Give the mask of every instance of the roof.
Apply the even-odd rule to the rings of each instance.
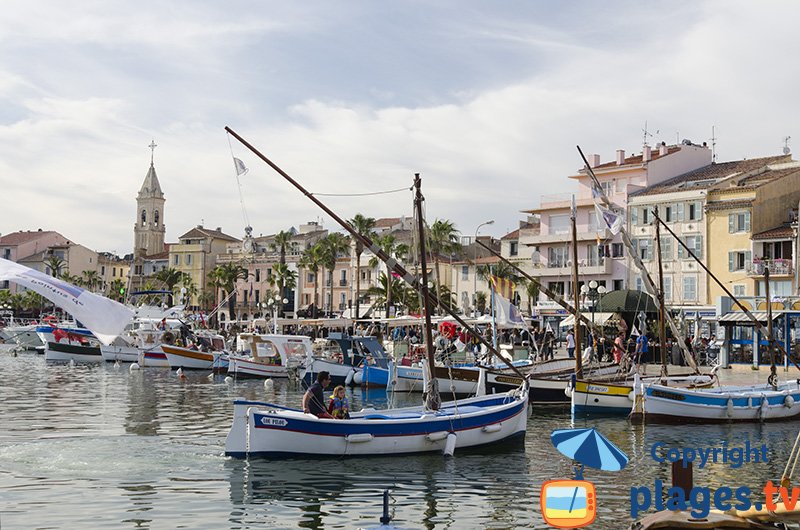
[[[767,239],[792,238],[794,234],[794,230],[790,224],[787,223],[780,226],[763,231],[752,236],[752,240]]]
[[[167,250],[163,252],[145,256],[142,258],[147,261],[168,260],[169,258],[169,250]]]
[[[151,165],[147,173],[139,192],[139,195],[151,195],[164,196],[160,186],[153,163],[151,161]]]
[[[60,234],[54,231],[46,231],[39,230],[35,231],[21,231],[8,234],[4,236],[0,237],[0,245],[9,246],[13,246],[23,244],[53,234],[61,236]]]
[[[699,189],[706,189],[721,180],[735,175],[745,173],[773,164],[791,161],[791,155],[778,155],[780,156],[765,157],[745,160],[714,163],[677,176],[660,183],[632,193],[631,196],[638,196],[659,194],[683,190],[688,188]]]
[[[388,228],[397,224],[401,222],[402,218],[398,217],[392,218],[380,218],[375,220],[375,228]]]
[[[179,239],[194,239],[213,238],[236,242],[241,240],[224,233],[219,230],[214,230],[202,227],[203,226],[197,226],[179,237]]]
[[[668,146],[668,153],[660,156],[658,148],[651,149],[651,161],[659,159],[681,150],[681,146]],[[639,154],[626,157],[621,165],[641,165],[643,162],[643,157],[641,153]],[[611,161],[591,168],[594,170],[609,168],[620,166],[615,161]]]
[[[519,235],[520,229],[517,229],[501,237],[501,240],[512,240],[519,239]]]
[[[707,203],[706,211],[710,211],[732,209],[751,208],[753,201],[750,199],[743,199],[739,200],[727,200],[712,201]]]

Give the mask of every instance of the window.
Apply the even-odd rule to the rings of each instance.
[[[112,277],[116,277],[116,273],[117,271],[116,267],[112,267]]]
[[[735,297],[739,297],[746,296],[746,286],[744,285],[734,285],[733,288],[733,293]]]
[[[141,215],[141,225],[142,227],[146,226],[146,211],[144,210],[142,210]]]
[[[103,266],[105,265],[101,266],[101,270],[100,274],[104,276],[105,274],[105,266]]]
[[[567,247],[548,247],[548,267],[553,268],[566,267],[568,260],[568,251]]]
[[[570,230],[570,217],[566,213],[561,215],[549,215],[549,234],[568,234]]]
[[[781,280],[775,281],[771,280],[769,283],[770,291],[770,297],[779,297],[792,296],[792,280]],[[758,283],[759,295],[766,296],[765,283],[762,279]]]
[[[155,210],[154,215],[154,225],[157,226],[158,226],[159,222],[159,214],[158,210]]]
[[[260,281],[260,269],[255,269],[255,281],[258,282]]]
[[[703,244],[701,235],[690,235],[682,238],[682,240],[685,244],[694,254],[699,259],[703,259]],[[686,252],[683,246],[679,244],[678,251],[678,257],[682,259],[692,259],[688,252]]]
[[[461,267],[461,280],[467,280],[469,275],[469,267],[468,265],[464,265],[462,266]]]
[[[619,192],[624,192],[627,184],[627,180],[625,179],[616,179],[616,191]]]
[[[618,258],[624,257],[624,247],[623,243],[612,243],[611,246],[611,257]]]
[[[247,290],[244,290],[243,293],[243,302],[245,305],[248,304],[248,294],[249,294]]]
[[[267,268],[266,271],[267,280],[269,280],[272,276],[272,270],[271,268]]]
[[[653,241],[650,239],[641,239],[637,240],[633,240],[634,246],[638,251],[638,257],[642,260],[651,260],[653,256]]]
[[[635,290],[640,291],[644,290],[643,289],[643,281],[641,277],[638,275],[635,279]]]
[[[741,271],[745,270],[751,264],[751,251],[728,251],[728,266],[730,272]]]
[[[7,249],[3,249],[3,258],[9,260],[10,260],[11,254],[11,249],[9,248],[5,248]]]
[[[548,288],[550,291],[563,296],[565,293],[565,284],[562,280],[558,282],[548,282]]]
[[[587,245],[587,266],[599,266],[603,264],[603,259],[600,255],[598,245],[594,244]]]
[[[258,289],[257,288],[254,292],[255,296],[254,300],[257,305],[260,301],[260,290]]]
[[[173,258],[173,264],[177,266],[178,265],[180,265],[180,255],[176,254]]]
[[[613,181],[609,181],[605,182],[602,182],[601,185],[603,192],[606,196],[610,196],[613,195],[614,191],[614,185]]]
[[[638,208],[634,207],[630,207],[632,208],[629,208],[629,212],[632,226],[635,226],[639,224],[638,219]]]
[[[685,276],[683,279],[683,297],[685,301],[693,301],[697,300],[697,278],[694,276]]]
[[[613,282],[613,290],[620,290],[624,289],[624,280],[618,279],[614,279]]]
[[[511,242],[510,245],[510,256],[517,256],[518,254],[518,242]]]
[[[187,266],[192,264],[192,255],[190,254],[186,254],[185,257],[185,263]]]
[[[696,221],[702,219],[702,203],[698,201],[688,203],[688,220],[692,221]]]
[[[672,244],[673,240],[671,236],[663,236],[660,238],[661,256],[663,260],[673,260],[673,251]]]
[[[750,212],[744,212],[740,213],[733,213],[728,215],[728,225],[729,233],[745,232],[749,232],[751,224],[750,221]]]
[[[640,220],[641,220],[640,224],[644,224],[645,225],[650,224],[650,211],[649,207],[642,207],[641,210]]]
[[[339,308],[341,310],[345,309],[346,305],[346,295],[345,293],[341,293],[340,295],[340,299]]]
[[[315,276],[314,273],[308,273],[307,276],[307,283],[312,284],[313,284],[315,280]]]
[[[663,220],[666,222],[673,222],[675,219],[674,211],[674,207],[671,205],[667,205],[664,210]]]
[[[598,232],[598,220],[596,211],[590,211],[588,217],[588,232]]]
[[[668,276],[663,276],[664,297],[664,301],[669,303],[672,299],[672,277]]]

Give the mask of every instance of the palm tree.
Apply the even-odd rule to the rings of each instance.
[[[409,253],[410,250],[407,244],[401,243],[398,244],[394,235],[390,234],[386,234],[385,236],[376,238],[376,243],[387,256],[397,259],[402,261]],[[389,286],[388,292],[386,294],[386,316],[388,317],[389,313],[389,309],[392,303],[392,295],[396,292],[394,280]],[[376,256],[370,259],[370,267],[376,267],[380,259]],[[393,271],[387,271],[387,274],[391,275]]]
[[[476,301],[476,308],[480,314],[484,314],[486,309],[487,300],[487,296],[485,292],[480,291],[475,293]]]
[[[191,281],[191,276],[186,274],[183,272],[173,268],[167,268],[159,271],[155,274],[154,278],[163,283],[165,288],[174,296],[177,285],[184,281],[185,276],[188,276]]]
[[[108,292],[108,297],[114,300],[120,301],[120,302],[124,301],[124,295],[125,283],[122,279],[118,278],[112,281],[109,285]]]
[[[234,292],[238,279],[247,279],[249,275],[248,269],[238,264],[232,263],[227,263],[222,265],[218,265],[210,274],[213,278],[212,282],[224,291],[226,297],[229,296],[228,300],[229,320],[236,320],[235,313],[235,308],[236,298]]]
[[[375,236],[373,229],[376,223],[376,219],[369,217],[365,217],[359,213],[348,221],[352,227],[357,233],[372,240]],[[356,286],[355,309],[355,318],[360,318],[360,258],[364,250],[363,245],[360,240],[356,240],[354,248],[356,263],[356,276],[355,280]]]
[[[538,282],[528,281],[526,285],[526,293],[528,297],[528,303],[529,315],[533,316],[534,305],[538,299],[540,290]]]
[[[441,254],[451,254],[457,251],[461,248],[459,241],[458,232],[452,222],[448,220],[437,219],[430,227],[428,232],[429,246],[429,250],[434,262],[434,271],[437,290],[437,297],[441,298],[441,281],[439,264]]]
[[[279,251],[280,255],[279,264],[285,264],[286,262],[285,255],[286,257],[286,248],[290,245],[290,241],[293,235],[290,231],[279,231],[274,237],[274,241],[270,244],[270,248],[274,251]]]
[[[199,293],[198,299],[198,303],[202,310],[207,310],[216,303],[216,297],[213,291],[204,290]]]
[[[192,300],[192,298],[198,294],[198,289],[191,275],[187,273],[183,273],[183,276],[181,282],[182,289],[186,289],[184,303],[189,306],[188,302]]]
[[[87,289],[93,292],[97,286],[103,281],[99,274],[96,270],[85,270],[82,272],[83,282]]]
[[[49,268],[51,272],[49,273],[54,277],[59,277],[61,272],[62,267],[66,264],[65,260],[58,256],[53,254],[43,261]]]
[[[408,303],[408,294],[404,288],[402,281],[391,276],[391,284],[387,286],[387,275],[382,271],[378,277],[377,286],[372,286],[367,290],[367,294],[377,297],[374,304],[380,306],[385,304],[387,308],[387,316],[388,314],[388,307],[394,293],[407,308],[411,309]],[[412,297],[416,298],[416,293],[412,290]]]
[[[331,284],[329,291],[331,302],[328,311],[332,311],[333,299],[332,293],[333,289],[333,282],[332,278],[336,265],[337,258],[349,248],[350,242],[349,238],[343,234],[335,232],[329,234],[321,240],[322,254],[322,264],[324,268],[328,270],[331,278]]]
[[[295,288],[297,284],[297,272],[289,268],[289,265],[279,263],[274,266],[273,272],[275,272],[271,278],[271,283],[275,284],[278,288],[278,299],[282,300],[285,292]],[[279,316],[284,317],[284,312],[283,303],[278,304],[280,305]]]
[[[22,296],[21,304],[24,309],[31,310],[36,310],[40,313],[45,304],[45,298],[41,295],[31,290],[26,290]]]
[[[298,265],[302,268],[313,272],[315,280],[314,285],[314,296],[312,314],[312,318],[316,318],[318,305],[317,302],[319,282],[319,271],[322,264],[323,250],[321,244],[318,242],[305,250],[298,263]]]

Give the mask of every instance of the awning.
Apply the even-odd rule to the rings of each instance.
[[[724,315],[719,318],[719,323],[723,323],[727,322],[732,323],[752,323],[752,321],[746,313],[742,311],[734,311]],[[768,321],[766,312],[750,312],[760,323],[767,323]],[[773,312],[773,322],[784,313],[778,312]]]
[[[594,324],[600,326],[610,323],[614,323],[620,320],[618,313],[610,312],[594,312]],[[559,327],[564,328],[574,327],[575,319],[574,315],[570,315],[564,319],[559,323]],[[581,312],[585,317],[591,321],[591,312]]]

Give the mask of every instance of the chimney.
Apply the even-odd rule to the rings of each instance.
[[[644,162],[648,162],[652,159],[651,148],[648,144],[643,147],[642,157],[642,161]]]
[[[222,228],[220,227],[216,227],[216,231],[221,232],[222,232]]]
[[[590,158],[590,168],[594,168],[600,165],[600,155],[598,154],[592,154]]]
[[[668,154],[668,148],[665,143],[666,142],[661,142],[661,143],[659,147],[659,156],[664,156]]]
[[[625,151],[621,149],[620,149],[616,151],[616,164],[618,165],[622,165],[624,164],[625,156]]]

